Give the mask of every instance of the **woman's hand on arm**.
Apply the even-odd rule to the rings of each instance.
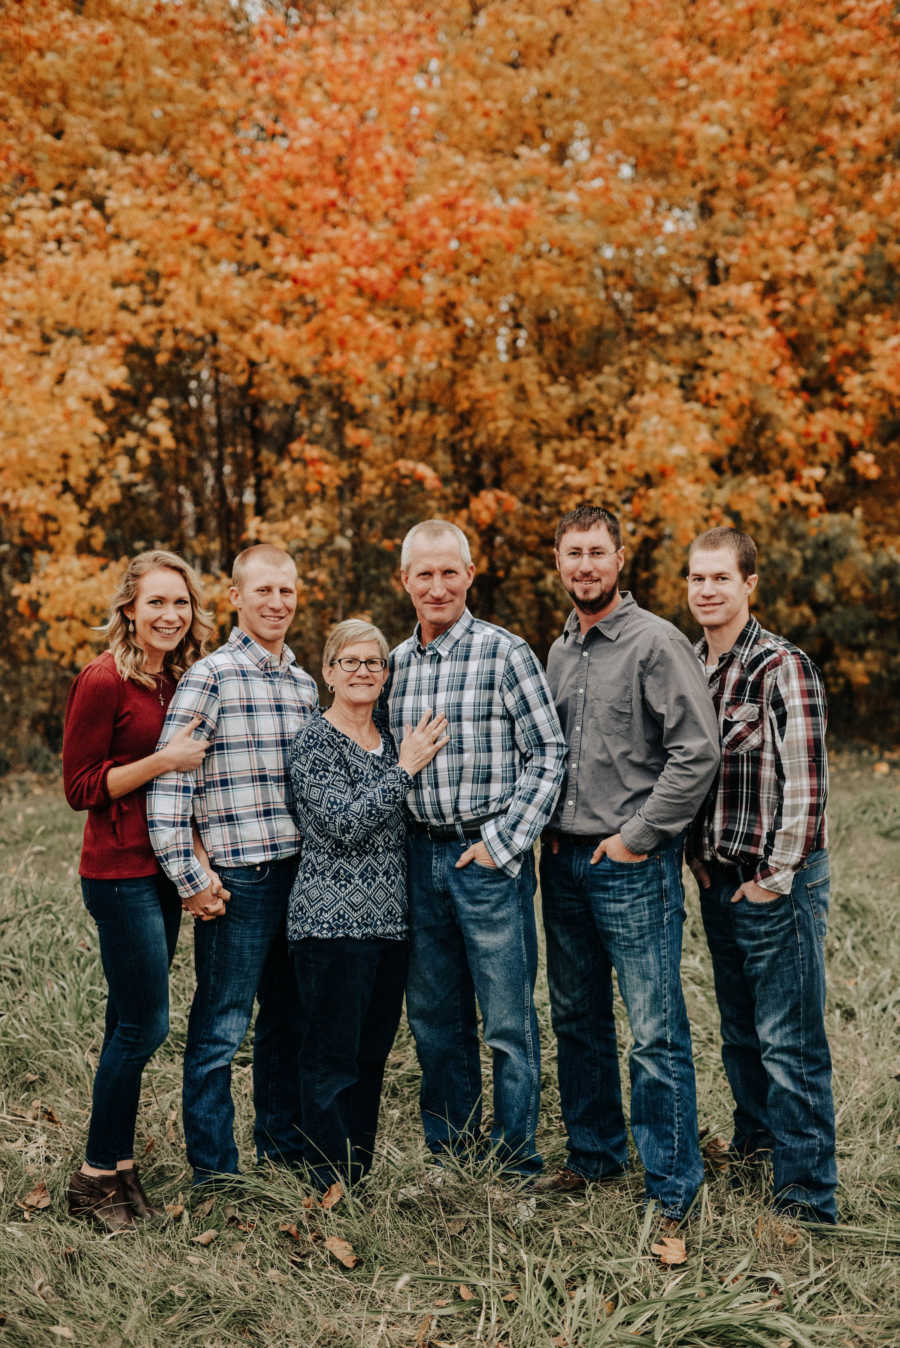
[[[106,789],[111,799],[117,799],[137,789],[148,782],[170,771],[191,771],[201,765],[208,746],[208,741],[193,738],[193,733],[201,724],[201,718],[195,716],[190,723],[175,731],[166,745],[152,754],[131,763],[118,765],[109,769],[106,780]]]
[[[404,726],[404,734],[398,753],[398,762],[412,777],[431,761],[440,749],[450,741],[447,732],[447,718],[441,714],[433,716],[430,710],[425,712],[416,727]]]

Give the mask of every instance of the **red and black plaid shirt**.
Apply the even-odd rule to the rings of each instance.
[[[731,650],[721,657],[708,679],[719,721],[722,751],[720,771],[691,830],[687,852],[696,858],[754,867],[755,882],[774,892],[789,893],[796,871],[809,854],[827,845],[825,809],[829,783],[825,739],[827,709],[824,688],[818,669],[805,653],[750,618]],[[694,647],[702,662],[707,660],[707,644],[704,637]]]

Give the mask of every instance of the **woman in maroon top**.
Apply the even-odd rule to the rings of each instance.
[[[163,772],[199,768],[207,745],[191,737],[198,720],[175,734],[163,750],[155,748],[178,677],[201,655],[211,624],[201,609],[197,577],[189,566],[173,553],[153,550],[132,559],[112,600],[107,628],[109,649],[86,666],[74,681],[68,700],[64,729],[63,764],[66,799],[74,809],[88,811],[80,867],[84,903],[97,924],[102,964],[108,987],[105,1034],[95,1079],[85,1164],[71,1176],[67,1198],[71,1215],[96,1220],[110,1230],[123,1230],[156,1213],[144,1194],[133,1161],[134,1133],[143,1067],[168,1034],[168,973],[177,940],[182,902],[156,861],[147,832],[144,785]],[[194,915],[209,918],[224,907],[221,896],[214,907]]]

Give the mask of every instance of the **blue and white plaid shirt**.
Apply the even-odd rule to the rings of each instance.
[[[300,835],[289,805],[288,757],[296,731],[319,705],[315,682],[285,646],[279,661],[237,627],[226,644],[196,663],[182,676],[171,703],[159,742],[161,748],[175,731],[197,717],[202,721],[195,734],[210,741],[202,766],[193,772],[168,772],[148,784],[147,811],[151,842],[163,868],[184,898],[205,890],[209,880],[193,853],[191,818],[214,866],[230,867],[251,865],[296,854],[300,849]]]
[[[399,744],[406,725],[415,725],[428,708],[447,716],[450,742],[415,778],[406,803],[417,820],[435,825],[469,824],[493,815],[481,828],[481,835],[493,860],[510,875],[518,874],[524,852],[530,849],[552,814],[563,777],[567,749],[553,700],[539,661],[523,639],[499,627],[477,619],[466,609],[456,623],[423,648],[419,628],[392,652],[387,699],[391,731]]]

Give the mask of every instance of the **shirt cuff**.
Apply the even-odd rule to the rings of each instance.
[[[762,887],[776,893],[784,895],[790,893],[796,876],[796,869],[785,868],[773,870],[764,863],[759,866],[754,878],[755,882]]]
[[[512,877],[517,876],[521,870],[522,860],[522,854],[511,850],[503,841],[500,831],[500,822],[496,820],[490,820],[481,827],[481,837],[491,857],[500,869]]]
[[[629,850],[636,854],[645,854],[650,852],[665,840],[659,831],[642,819],[636,814],[622,826],[619,831],[622,841]]]
[[[209,887],[210,882],[208,874],[194,857],[193,864],[189,864],[185,871],[171,878],[181,899],[192,897],[202,892]]]

